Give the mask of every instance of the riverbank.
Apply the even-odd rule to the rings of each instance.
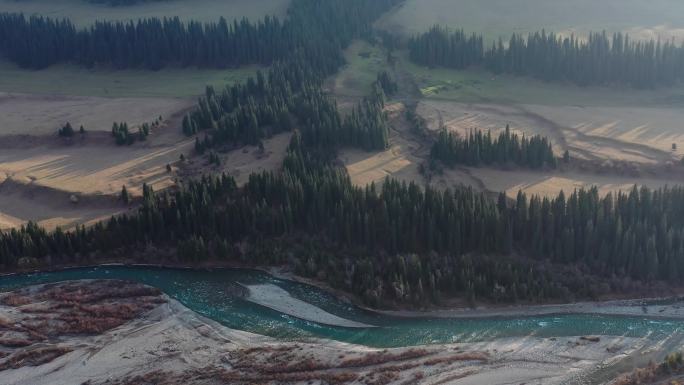
[[[365,305],[357,298],[350,294],[332,287],[326,283],[314,279],[298,276],[286,270],[276,268],[272,268],[265,271],[281,279],[290,280],[313,286],[330,293],[342,300],[369,311],[390,316],[410,318],[456,318],[460,319],[502,317],[546,316],[570,314],[589,314],[619,316],[645,316],[651,318],[661,318],[684,319],[684,295],[678,293],[674,295],[665,297],[657,297],[608,299],[600,301],[584,301],[573,303],[525,304],[493,304],[481,302],[474,307],[459,306],[455,307],[441,307],[434,305],[422,305],[420,310],[405,309],[399,310],[391,310],[372,308]]]
[[[492,308],[458,309],[445,309],[422,311],[401,310],[397,311],[375,310],[376,312],[386,315],[402,317],[459,318],[459,319],[476,318],[507,317],[534,316],[546,316],[576,314],[588,314],[618,316],[642,316],[650,318],[680,319],[684,320],[684,297],[672,297],[670,298],[655,298],[624,300],[615,300],[596,302],[582,302],[567,304],[504,306]]]
[[[278,266],[259,266],[231,261],[227,262],[216,262],[212,261],[190,266],[183,263],[121,263],[115,262],[87,265],[64,265],[48,269],[27,269],[15,272],[0,274],[0,277],[47,272],[53,272],[98,267],[126,267],[188,270],[193,271],[209,271],[225,269],[244,269],[264,272],[279,279],[288,280],[315,287],[333,295],[339,300],[371,312],[389,316],[408,318],[446,318],[465,319],[503,317],[507,318],[518,317],[546,316],[570,314],[588,314],[618,316],[642,316],[650,318],[677,319],[684,319],[684,291],[673,288],[674,295],[660,297],[626,298],[616,295],[600,301],[583,301],[572,303],[524,304],[496,304],[480,302],[473,307],[463,305],[443,307],[431,304],[421,304],[421,309],[414,309],[409,306],[398,310],[381,309],[369,307],[352,294],[335,288],[320,280],[295,275],[288,267]],[[272,308],[274,304],[264,304]]]
[[[378,349],[324,339],[280,340],[228,328],[194,312],[167,296],[150,291],[147,296],[113,296],[107,301],[111,307],[120,303],[135,304],[138,298],[161,299],[156,306],[118,326],[101,332],[79,333],[62,336],[57,340],[42,341],[40,349],[51,343],[63,350],[63,354],[41,363],[29,363],[0,371],[1,383],[10,385],[71,384],[78,383],[118,385],[149,383],[182,384],[186,385],[220,383],[284,383],[299,384],[324,382],[334,384],[489,384],[529,383],[548,384],[566,383],[592,375],[598,366],[609,365],[643,348],[646,343],[643,339],[623,337],[582,338],[578,336],[553,338],[526,337],[504,338],[488,342],[443,344],[408,348]],[[16,291],[0,295],[0,314],[13,320],[20,316],[33,315],[30,310],[39,304],[45,308],[44,288],[63,292],[62,286],[68,286],[69,293],[96,292],[106,296],[106,288],[122,287],[114,281],[95,281],[89,280],[29,287],[21,290],[21,301],[7,301],[8,296],[17,297]],[[11,361],[18,352],[5,346],[0,362]],[[60,309],[59,302],[42,310],[41,316],[50,315],[45,309]],[[30,346],[15,349],[34,349]]]

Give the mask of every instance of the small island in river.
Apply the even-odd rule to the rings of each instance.
[[[328,338],[309,334],[297,337],[274,338],[228,327],[222,323],[191,310],[157,288],[130,281],[93,279],[29,285],[0,294],[0,376],[5,384],[28,385],[62,383],[87,384],[243,384],[260,383],[386,384],[423,383],[488,384],[527,383],[566,383],[602,372],[599,368],[618,368],[620,362],[644,355],[659,343],[648,338],[610,335],[538,336],[531,330],[524,336],[476,339],[391,348],[381,348],[364,345],[364,334],[373,331],[352,320],[354,313],[349,313],[349,319],[331,314],[316,306],[318,300],[311,302],[293,298],[287,290],[272,284],[255,284],[252,278],[247,298],[235,295],[237,303],[231,313],[250,312],[250,306],[264,306],[286,317],[306,316],[304,323],[315,323],[320,315],[322,325],[336,318],[340,325],[327,327],[333,331]],[[334,331],[355,330],[356,343],[336,341]],[[93,275],[93,271],[101,271],[103,275],[116,275],[125,268],[82,271],[81,276]],[[145,274],[162,276],[165,270],[151,269]],[[183,293],[191,300],[198,299],[180,287],[176,294]],[[248,272],[237,271],[236,276],[249,277]],[[418,319],[424,329],[431,322]],[[524,320],[524,308],[516,315]],[[269,321],[271,329],[279,325]],[[314,294],[318,293],[316,288],[308,288]]]

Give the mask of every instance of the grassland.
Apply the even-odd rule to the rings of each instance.
[[[181,98],[194,97],[203,93],[206,85],[221,86],[245,79],[256,72],[257,67],[245,67],[237,69],[217,70],[208,70],[191,68],[183,69],[165,69],[155,72],[140,70],[130,70],[114,71],[97,69],[91,70],[69,65],[60,65],[37,71],[22,69],[5,61],[0,63],[0,92],[61,95],[70,95],[104,97],[149,97],[162,98],[177,97]]]
[[[487,0],[407,0],[405,4],[384,16],[378,23],[378,27],[408,35],[423,31],[435,24],[440,24],[483,34],[489,39],[508,37],[513,33],[527,33],[543,29],[568,34],[573,33],[582,35],[590,31],[625,31],[637,38],[660,38],[665,40],[674,37],[680,40],[684,37],[684,3],[680,1],[664,0],[600,0]]]
[[[612,176],[584,169],[542,172],[518,170],[476,169],[458,168],[431,177],[430,184],[439,188],[467,185],[482,191],[505,192],[515,195],[520,189],[533,194],[552,195],[582,187],[597,186],[601,194],[630,188],[636,184],[655,188],[683,182],[674,174],[641,172],[642,168],[677,162],[684,154],[684,130],[680,124],[684,119],[684,86],[653,90],[636,90],[629,88],[597,87],[581,87],[569,84],[550,83],[522,77],[498,76],[479,70],[462,71],[422,67],[409,62],[405,53],[398,53],[399,61],[395,68],[388,68],[383,62],[382,50],[357,41],[346,53],[348,65],[334,80],[334,93],[337,98],[363,94],[378,70],[387,69],[394,74],[406,94],[408,89],[418,88],[418,111],[426,120],[431,131],[443,126],[462,135],[472,129],[501,130],[509,123],[514,131],[527,135],[543,135],[550,138],[558,156],[567,150],[575,157],[596,162],[604,168],[630,161],[633,172]],[[426,143],[411,134],[395,109],[400,107],[388,106],[391,127],[390,148],[386,151],[370,153],[345,149],[340,154],[340,159],[346,166],[354,183],[362,186],[373,181],[378,183],[388,176],[406,181],[425,183],[425,177],[419,173],[420,165],[427,163]],[[676,152],[671,149],[673,143],[678,144]],[[370,50],[371,55],[357,55]],[[369,59],[376,56],[376,63]]]
[[[176,183],[178,167],[174,166],[173,172],[167,171],[167,165],[176,164],[181,154],[191,155],[193,140],[183,137],[180,131],[180,119],[209,84],[218,87],[244,80],[256,72],[257,66],[223,70],[188,68],[169,68],[160,71],[89,69],[71,65],[56,65],[41,71],[24,70],[9,62],[0,60],[0,199],[0,229],[17,226],[34,219],[50,229],[59,226],[67,228],[105,218],[122,210],[121,204],[112,200],[124,184],[136,196],[144,182],[160,190]],[[125,7],[112,7],[90,4],[81,0],[0,0],[0,12],[21,12],[59,18],[68,17],[80,26],[86,26],[97,20],[125,20],[156,16],[165,17],[180,15],[184,20],[216,21],[221,16],[231,19],[246,17],[254,19],[273,14],[283,16],[289,0],[172,0]],[[165,117],[162,127],[154,129],[148,141],[133,146],[117,147],[107,133],[113,121],[124,121],[133,126],[152,121],[159,116]],[[59,140],[55,133],[65,122],[85,126],[88,134],[73,141]],[[256,167],[267,167],[279,158],[268,153],[255,162]],[[237,165],[230,159],[226,165],[248,173],[251,166],[247,160]],[[72,202],[72,195],[78,197],[78,203]]]
[[[420,111],[434,130],[442,125],[462,134],[474,129],[499,130],[508,125],[526,135],[539,134],[550,138],[559,154],[566,150],[584,159],[625,161],[650,164],[676,161],[684,155],[679,149],[684,142],[684,130],[680,124],[684,119],[684,85],[648,90],[613,87],[582,87],[570,84],[546,82],[529,78],[495,74],[477,69],[461,71],[442,68],[429,68],[413,64],[403,55],[401,63],[403,70],[411,75],[423,98]],[[676,151],[671,150],[674,143],[678,146]]]
[[[251,19],[257,19],[267,15],[284,16],[290,0],[172,0],[146,3],[138,5],[113,7],[99,4],[92,4],[82,0],[0,0],[0,12],[17,12],[47,16],[55,18],[70,18],[76,25],[87,26],[98,20],[119,20],[124,21],[141,18],[152,17],[169,17],[178,16],[185,20],[216,21],[222,16],[229,20],[240,19],[244,17]]]
[[[559,106],[576,106],[580,105],[603,106],[619,106],[632,105],[641,106],[680,107],[684,106],[684,86],[680,85],[669,88],[660,88],[656,90],[637,90],[630,88],[600,87],[582,87],[571,84],[551,83],[528,78],[505,75],[496,75],[483,70],[471,70],[461,71],[443,68],[429,68],[411,63],[405,57],[402,63],[407,71],[411,73],[425,98],[437,100],[446,100],[464,103],[514,103]]]
[[[385,55],[380,46],[374,45],[362,40],[356,40],[344,51],[344,56],[347,63],[330,81],[329,87],[336,96],[357,97],[368,95],[371,89],[371,85],[376,79],[378,73],[386,68],[387,64]]]

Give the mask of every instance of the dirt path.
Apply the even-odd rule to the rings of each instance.
[[[575,146],[568,145],[566,134],[569,132],[581,141],[604,147],[612,147],[624,152],[637,154],[650,159],[658,163],[664,163],[672,160],[672,156],[669,152],[662,151],[647,145],[628,142],[603,136],[591,135],[585,133],[574,127],[562,126],[556,122],[532,111],[525,107],[520,105],[512,105],[511,107],[519,111],[519,116],[538,122],[542,126],[551,130],[555,137],[562,136],[561,142],[565,147],[588,157],[588,159],[596,158],[596,156],[591,156],[589,152]]]

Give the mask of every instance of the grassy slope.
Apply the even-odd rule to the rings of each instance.
[[[107,70],[90,70],[74,66],[57,65],[41,71],[23,70],[12,64],[0,61],[0,92],[9,92],[39,94],[56,94],[110,97],[193,97],[203,93],[206,85],[220,86],[242,80],[255,73],[257,67],[224,70],[166,69],[156,72],[137,70],[111,71]]]
[[[559,106],[641,106],[680,107],[684,106],[684,85],[656,90],[640,90],[605,87],[581,87],[570,84],[562,84],[545,82],[528,78],[504,75],[496,76],[486,71],[480,70],[461,71],[443,68],[429,68],[411,63],[405,53],[399,53],[400,65],[412,75],[425,98],[467,103],[511,103]],[[355,41],[345,52],[347,64],[333,79],[335,96],[362,96],[367,94],[379,71],[385,69],[385,57],[381,48],[362,41]]]
[[[508,37],[512,32],[525,33],[544,29],[559,32],[569,32],[584,33],[591,30],[628,31],[639,37],[661,36],[664,40],[674,36],[684,38],[684,2],[673,0],[571,0],[407,0],[405,5],[387,15],[379,21],[378,26],[406,34],[411,34],[423,31],[437,23],[484,34],[487,38],[495,39],[501,36]]]
[[[90,4],[83,0],[0,0],[0,12],[22,12],[28,14],[38,14],[58,18],[69,18],[78,25],[88,25],[97,20],[127,20],[148,17],[161,17],[178,16],[184,19],[188,19],[204,21],[217,21],[221,15],[229,20],[245,17],[252,19],[261,18],[265,15],[276,15],[280,17],[285,15],[289,0],[173,0],[154,2],[133,6],[111,7],[99,4]]]
[[[355,97],[368,95],[371,90],[371,85],[376,79],[378,73],[384,69],[386,59],[380,47],[372,45],[365,41],[357,40],[348,47],[344,53],[347,64],[333,79],[335,94],[339,96],[351,96]]]
[[[426,98],[468,103],[512,103],[563,106],[646,106],[679,107],[684,106],[684,85],[656,90],[640,90],[603,87],[581,87],[570,84],[550,83],[523,77],[503,75],[498,76],[482,70],[473,70],[461,71],[442,68],[428,68],[414,64],[405,59],[401,61],[405,67],[414,77],[423,94]]]
[[[513,32],[526,33],[543,29],[565,33],[585,33],[591,30],[628,31],[635,38],[684,38],[684,2],[669,0],[654,0],[646,2],[641,0],[572,0],[406,0],[405,4],[387,14],[377,23],[377,27],[408,35],[420,32],[438,24],[484,34],[487,39],[506,38]],[[412,64],[403,56],[402,64],[413,75],[426,98],[450,100],[460,102],[482,102],[540,104],[545,105],[644,106],[681,107],[684,103],[684,86],[654,91],[636,91],[632,89],[614,89],[602,87],[577,87],[573,85],[547,83],[530,79],[507,76],[495,76],[483,71],[457,71],[445,69],[430,69]]]

